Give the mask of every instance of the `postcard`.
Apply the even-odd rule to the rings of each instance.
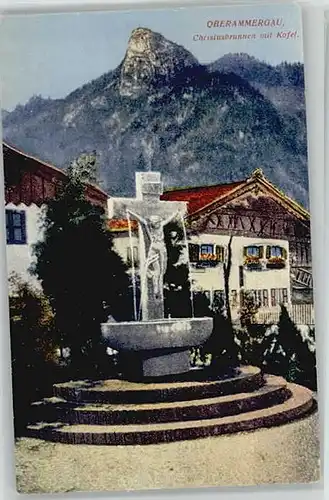
[[[305,88],[301,12],[296,4],[265,4],[250,5],[5,16],[1,21],[0,40],[5,208],[17,490],[22,493],[59,493],[77,491],[108,491],[317,482],[319,478],[319,448],[316,358],[308,172]]]

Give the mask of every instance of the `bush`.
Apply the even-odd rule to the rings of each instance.
[[[19,435],[25,427],[29,419],[31,403],[49,394],[53,384],[61,378],[61,371],[58,364],[58,338],[54,324],[54,315],[49,302],[41,291],[22,281],[13,275],[10,279],[10,286],[11,292],[9,298],[12,372],[15,434]]]
[[[237,347],[234,341],[234,332],[232,324],[225,314],[225,303],[220,299],[216,299],[211,309],[209,305],[209,299],[202,292],[196,294],[194,302],[195,316],[211,316],[213,319],[213,329],[210,337],[200,348],[200,357],[205,363],[210,357],[210,371],[212,375],[228,375],[237,365]]]
[[[271,342],[271,338],[266,335],[268,327],[267,325],[263,325],[250,323],[248,327],[246,326],[243,328],[236,330],[235,335],[237,343],[239,347],[239,359],[241,364],[256,366],[260,368],[263,368],[265,360],[265,354]]]
[[[289,381],[304,385],[313,390],[317,390],[316,365],[316,351],[311,349],[308,341],[303,339],[300,332],[290,317],[286,308],[282,305],[277,331],[272,337],[272,345],[266,354],[265,359],[267,370],[284,377]],[[313,334],[313,341],[315,333],[310,330],[311,340]]]

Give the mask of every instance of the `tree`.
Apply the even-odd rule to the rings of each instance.
[[[299,330],[290,317],[286,307],[282,305],[277,331],[277,334],[273,336],[272,347],[267,354],[266,359],[267,366],[272,372],[283,376],[289,381],[305,385],[315,391],[317,386],[316,373],[316,357],[315,350],[312,351],[307,341],[303,339]]]
[[[72,161],[68,168],[67,172],[70,178],[75,178],[80,180],[80,182],[91,183],[95,184],[99,183],[98,175],[97,160],[97,156],[96,151],[89,153],[83,153],[77,158]]]
[[[109,369],[109,358],[106,354],[106,350],[101,340],[100,324],[106,321],[109,315],[120,321],[132,319],[132,300],[129,285],[129,279],[126,267],[119,256],[113,250],[112,237],[107,228],[106,214],[102,207],[92,205],[85,197],[85,185],[89,180],[87,167],[90,162],[94,165],[94,155],[77,159],[70,165],[67,178],[55,199],[48,204],[43,217],[44,238],[35,245],[36,262],[31,271],[38,277],[54,311],[56,328],[59,333],[62,345],[70,348],[72,369],[77,376],[98,376]]]

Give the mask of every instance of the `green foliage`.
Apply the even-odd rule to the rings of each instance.
[[[239,347],[239,359],[242,364],[256,366],[262,368],[264,367],[265,354],[271,343],[271,338],[265,334],[269,326],[253,323],[249,323],[248,325],[236,330],[235,335],[236,341]]]
[[[284,376],[289,381],[305,385],[313,390],[317,389],[316,366],[316,356],[315,349],[312,350],[307,340],[303,340],[302,335],[290,317],[286,308],[282,304],[280,317],[278,325],[277,334],[272,335],[272,345],[265,357],[266,364],[268,371]],[[311,336],[315,333],[310,330]]]
[[[72,161],[69,167],[67,172],[70,178],[75,179],[82,182],[87,182],[95,184],[98,182],[97,160],[97,156],[95,150],[91,153],[85,153],[81,154],[78,158]]]
[[[219,375],[228,373],[237,366],[237,347],[234,341],[234,331],[232,325],[225,312],[225,303],[219,298],[215,300],[211,308],[207,297],[204,293],[200,292],[194,295],[194,309],[196,317],[209,316],[213,317],[213,329],[210,337],[203,345],[199,347],[198,352],[201,361],[206,364],[210,358],[210,365],[209,370],[212,375]]]
[[[181,224],[176,222],[172,222],[165,227],[164,234],[168,257],[166,273],[164,279],[165,315],[173,317],[192,317],[191,299],[189,273],[187,254],[187,244],[184,237],[184,232]]]
[[[95,376],[109,369],[109,360],[101,341],[100,326],[111,315],[117,320],[128,320],[132,318],[132,303],[126,266],[112,248],[112,238],[107,228],[106,218],[103,207],[95,206],[85,199],[85,175],[78,170],[77,165],[69,170],[69,175],[56,198],[48,204],[43,217],[44,239],[35,245],[34,252],[37,259],[31,271],[38,277],[54,311],[56,329],[59,333],[62,345],[70,348],[72,365],[76,376]]]
[[[49,393],[52,383],[58,381],[59,373],[57,349],[59,344],[59,340],[56,331],[53,311],[48,300],[40,290],[20,280],[16,275],[10,277],[10,294],[9,298],[10,318],[11,350],[13,386],[14,414],[15,418],[15,435],[19,434],[26,424],[29,418],[29,409],[32,402]]]
[[[240,316],[240,322],[242,327],[247,329],[252,325],[256,324],[256,316],[260,306],[256,304],[254,298],[251,294],[247,292],[243,292],[242,297],[242,303],[239,314]]]

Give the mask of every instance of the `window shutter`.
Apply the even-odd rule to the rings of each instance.
[[[271,256],[271,246],[267,245],[266,250],[266,257],[268,260]]]
[[[284,248],[282,248],[282,254],[284,259],[286,260],[287,258],[287,250]]]
[[[287,304],[288,302],[288,292],[287,288],[283,288],[282,291],[282,300],[283,304]]]
[[[263,246],[259,246],[259,258],[262,259],[263,257],[264,252],[264,248]]]
[[[26,244],[27,240],[26,225],[26,213],[22,211],[20,214],[21,229],[22,235],[22,243],[25,244]]]
[[[224,250],[222,246],[216,245],[215,250],[217,258],[217,261],[222,262],[223,262],[224,258]]]
[[[7,244],[11,243],[12,239],[13,239],[12,232],[13,223],[12,222],[12,211],[10,210],[6,210],[6,228]]]
[[[243,250],[243,256],[246,257],[247,255],[247,253],[248,247],[244,247]]]
[[[198,262],[199,260],[199,245],[189,243],[188,246],[189,254],[189,258],[190,262]]]

